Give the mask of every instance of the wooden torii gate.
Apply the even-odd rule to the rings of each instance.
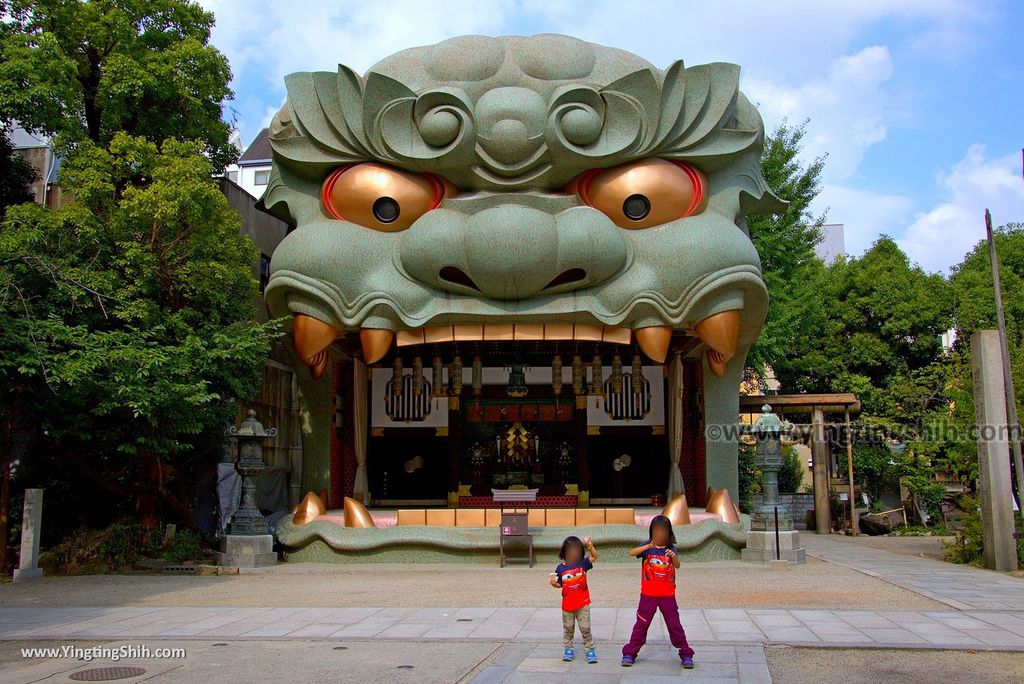
[[[853,471],[851,416],[859,414],[861,407],[859,399],[852,393],[822,394],[740,395],[740,413],[759,414],[763,405],[769,403],[775,413],[784,418],[786,414],[811,414],[811,441],[815,511],[815,525],[817,534],[829,534],[831,530],[829,495],[828,447],[825,432],[825,414],[842,414],[844,418],[843,425],[847,432],[847,459],[851,529],[853,534],[857,535],[857,526]]]

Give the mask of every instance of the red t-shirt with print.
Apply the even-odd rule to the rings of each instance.
[[[642,562],[641,587],[641,594],[646,596],[657,597],[674,596],[676,587],[676,570],[672,558],[667,555],[668,550],[675,552],[675,548],[670,546],[665,548],[653,547],[639,554],[638,557]]]
[[[586,573],[594,567],[588,557],[581,561],[570,564],[559,564],[556,569],[558,582],[562,589],[562,611],[575,611],[591,603]]]

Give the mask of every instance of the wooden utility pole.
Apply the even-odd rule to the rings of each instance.
[[[1005,320],[1002,297],[999,263],[995,245],[990,211],[986,208],[985,215],[986,232],[990,256],[993,279],[1002,368],[1004,377],[1006,409],[1010,445],[1016,477],[1016,495],[1019,508],[1024,511],[1024,460],[1022,454],[1015,388],[1010,365]]]
[[[824,412],[820,407],[814,406],[812,410],[812,434],[811,439],[812,449],[815,510],[815,521],[816,533],[828,535],[831,531],[830,512],[829,507],[830,501],[828,465],[828,444],[825,437]]]
[[[856,516],[855,489],[854,480],[853,455],[852,449],[853,437],[849,407],[845,407],[845,423],[847,435],[847,449],[849,489],[850,516],[851,532],[852,536],[857,536],[858,532],[858,522]]]

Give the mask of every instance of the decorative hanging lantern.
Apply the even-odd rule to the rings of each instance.
[[[639,353],[633,355],[632,366],[632,372],[631,383],[633,392],[640,395],[643,391],[642,359]]]
[[[392,394],[399,397],[402,393],[402,387],[403,365],[400,357],[396,356],[393,365]]]
[[[472,384],[473,394],[479,396],[482,391],[482,361],[480,356],[474,356],[472,364]]]
[[[416,356],[413,361],[412,381],[413,395],[416,396],[421,396],[423,392],[423,368],[422,357]]]
[[[456,396],[461,395],[463,378],[462,374],[463,368],[461,357],[457,354],[453,359],[450,370],[451,393]]]
[[[603,375],[602,360],[600,355],[595,355],[592,362],[592,371],[591,394],[598,396],[603,395]]]
[[[433,385],[433,396],[444,396],[443,375],[443,368],[441,356],[435,356],[433,359],[433,371],[432,375]]]
[[[622,394],[623,384],[622,365],[621,356],[617,354],[613,356],[611,380],[611,386],[612,392],[616,395]]]
[[[553,393],[556,397],[560,395],[562,390],[562,361],[560,355],[556,354],[553,358],[552,363],[552,387]]]
[[[507,387],[507,395],[513,397],[522,397],[528,395],[528,388],[526,384],[525,376],[526,368],[525,364],[512,364],[509,369],[509,377]]]
[[[584,392],[583,386],[584,382],[584,372],[582,360],[579,355],[574,355],[572,362],[572,381],[574,393],[581,396]]]

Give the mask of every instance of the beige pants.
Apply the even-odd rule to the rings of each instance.
[[[575,630],[576,624],[578,624],[585,648],[589,650],[594,648],[591,630],[590,604],[588,604],[575,611],[562,611],[564,636],[564,648],[572,648],[575,634]]]

